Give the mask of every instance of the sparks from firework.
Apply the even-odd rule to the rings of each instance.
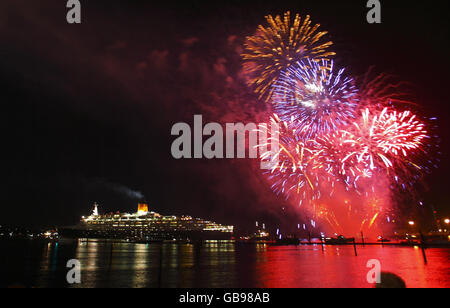
[[[350,132],[342,130],[338,130],[318,138],[318,142],[323,149],[321,159],[323,163],[324,169],[326,172],[335,178],[343,181],[347,186],[351,186],[355,183],[357,183],[360,178],[368,178],[372,177],[373,172],[363,164],[359,163],[356,158],[354,159],[348,157],[349,154],[354,153],[354,154],[358,153],[359,146],[357,138]]]
[[[322,160],[317,158],[323,154],[320,145],[314,140],[303,140],[299,139],[296,130],[292,128],[292,123],[282,122],[275,113],[270,121],[277,123],[280,128],[279,135],[279,149],[277,153],[273,153],[269,151],[262,153],[261,158],[263,160],[271,157],[273,163],[271,170],[265,172],[267,175],[273,191],[278,194],[283,194],[288,199],[295,196],[299,196],[299,205],[301,205],[306,201],[313,201],[321,198],[321,191],[325,186],[329,192],[332,188],[334,181],[323,169]],[[261,148],[267,148],[267,145],[261,145]]]
[[[425,124],[420,121],[410,111],[399,112],[386,108],[379,113],[370,112],[369,109],[364,110],[360,119],[354,122],[352,127],[334,132],[318,139],[323,148],[323,153],[321,157],[324,161],[325,170],[334,176],[343,177],[348,185],[354,184],[361,178],[371,178],[375,173],[389,175],[397,182],[402,180],[398,174],[412,167],[419,172],[423,169],[410,157],[421,151],[421,147],[428,137]]]
[[[421,110],[420,105],[411,100],[411,96],[412,84],[405,82],[399,82],[391,75],[383,73],[374,74],[374,68],[371,67],[366,74],[356,79],[358,85],[359,115],[368,108],[371,114],[380,113],[386,108],[391,111],[396,110],[406,109]],[[412,189],[425,173],[430,173],[432,168],[437,168],[437,163],[439,160],[436,155],[440,155],[439,148],[439,137],[433,132],[437,130],[436,118],[423,118],[426,122],[428,136],[422,140],[420,148],[408,150],[414,154],[413,159],[405,160],[399,160],[393,159],[393,162],[402,162],[397,166],[391,168],[391,175],[394,180],[391,189],[398,189],[402,191],[407,191],[411,195],[416,195],[416,190]]]
[[[309,16],[303,19],[298,13],[293,20],[289,11],[282,16],[278,15],[274,17],[270,15],[266,16],[267,26],[260,25],[255,35],[246,38],[245,47],[242,57],[244,61],[244,71],[248,78],[248,82],[259,96],[259,99],[270,100],[273,90],[272,86],[279,77],[280,73],[298,61],[305,59],[326,59],[336,54],[327,50],[333,43],[330,41],[323,41],[323,37],[328,33],[325,31],[318,31],[320,24],[313,25]]]
[[[354,126],[359,133],[358,135],[363,145],[361,152],[357,154],[357,159],[359,163],[365,161],[370,170],[374,170],[376,168],[375,164],[376,160],[383,163],[386,168],[390,168],[394,166],[393,160],[406,160],[410,163],[413,163],[408,158],[410,150],[414,150],[419,149],[422,144],[424,139],[428,138],[424,123],[420,122],[410,111],[400,112],[394,111],[390,111],[386,108],[378,115],[371,115],[369,108],[363,112],[362,119],[362,124],[354,123]],[[344,160],[354,154],[349,154]],[[421,168],[417,165],[417,169]]]
[[[313,208],[313,212],[315,219],[321,219],[327,222],[329,226],[333,229],[334,232],[342,233],[343,230],[340,223],[333,210],[328,207],[328,206],[324,204],[316,205],[314,203]]]
[[[291,45],[294,41],[293,36],[299,28],[301,21],[296,18],[292,27],[290,15],[286,14],[284,18],[267,16],[269,27],[260,27],[254,36],[248,38],[242,55],[245,62],[244,67],[248,80],[260,97],[274,102],[274,110],[284,123],[289,123],[290,131],[281,136],[282,145],[276,157],[280,158],[279,163],[268,173],[272,188],[278,194],[300,197],[301,201],[309,201],[310,209],[316,204],[323,204],[322,211],[314,211],[316,216],[325,215],[329,224],[338,225],[332,217],[339,217],[338,208],[329,203],[334,190],[339,194],[343,192],[356,195],[363,200],[368,199],[370,194],[378,194],[393,187],[390,183],[414,182],[424,171],[424,165],[419,156],[428,156],[427,146],[431,152],[434,146],[427,140],[428,136],[423,123],[415,119],[413,113],[394,111],[407,104],[413,106],[400,89],[403,84],[392,82],[389,75],[380,74],[372,80],[369,73],[364,80],[359,79],[357,83],[349,78],[345,78],[343,70],[333,70],[334,63],[326,60],[334,53],[327,54],[327,49],[332,43],[316,54],[300,47],[301,54],[295,53]],[[368,201],[367,205],[351,206],[348,212],[362,222],[361,227],[370,228],[380,220],[383,213],[381,209],[371,209]],[[290,88],[297,89],[290,98],[286,94],[289,90],[285,88],[277,98],[277,86],[282,78],[293,78]],[[305,79],[294,77],[293,67],[304,64]],[[345,100],[340,109],[325,108],[317,112],[318,107],[332,107],[341,97]],[[286,104],[277,106],[277,100],[281,97]],[[331,93],[336,96],[327,99],[325,96]],[[356,183],[364,187],[361,191],[356,187]],[[350,96],[341,95],[345,89]],[[322,178],[329,178],[324,186]],[[316,81],[325,76],[322,83]],[[335,183],[339,182],[345,182],[344,186]]]
[[[359,88],[358,94],[359,104],[362,109],[369,108],[373,111],[377,107],[380,111],[386,107],[393,107],[395,106],[402,107],[406,105],[417,106],[417,104],[409,100],[410,84],[403,82],[397,82],[392,75],[382,73],[374,74],[374,67],[370,67],[368,71],[363,76],[356,78],[356,82]]]
[[[334,61],[323,60],[318,62],[307,60],[298,63],[285,71],[281,75],[274,85],[273,106],[274,110],[278,115],[282,121],[292,122],[298,133],[308,139],[316,137],[330,132],[350,124],[355,120],[358,103],[357,96],[357,90],[353,83],[353,79],[344,76],[345,69],[335,70]]]

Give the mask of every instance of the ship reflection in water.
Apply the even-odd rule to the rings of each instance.
[[[89,240],[89,242],[81,241],[50,243],[31,241],[1,241],[2,248],[1,286],[50,287],[69,287],[65,279],[67,273],[66,264],[69,259],[78,259],[82,266],[82,283],[71,287],[260,287],[268,288],[281,287],[372,287],[366,280],[368,269],[366,265],[369,259],[378,259],[382,265],[382,271],[394,273],[402,278],[409,287],[450,287],[450,249],[427,249],[428,265],[424,264],[420,249],[405,247],[384,247],[368,246],[358,248],[358,257],[354,255],[353,246],[326,246],[324,250],[319,246],[269,246],[265,244],[241,244],[228,241],[212,241],[201,244],[152,243],[148,244],[123,243]]]

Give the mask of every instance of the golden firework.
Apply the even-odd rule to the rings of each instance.
[[[304,19],[297,13],[293,21],[289,11],[284,14],[284,18],[278,15],[275,18],[270,15],[265,17],[269,25],[266,27],[260,25],[255,35],[246,38],[245,47],[242,57],[244,61],[244,71],[248,79],[249,84],[259,96],[259,98],[268,101],[272,95],[273,90],[272,86],[281,72],[286,69],[292,64],[305,58],[316,59],[326,59],[336,53],[327,51],[327,50],[333,43],[330,41],[326,42],[322,42],[322,38],[329,32],[324,31],[318,32],[320,23],[313,26],[309,15]]]

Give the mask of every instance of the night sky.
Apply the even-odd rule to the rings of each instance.
[[[1,171],[4,181],[0,198],[1,210],[0,223],[39,226],[76,224],[81,215],[89,214],[94,200],[101,204],[101,211],[134,211],[140,198],[147,200],[152,210],[165,214],[186,214],[235,225],[244,231],[257,220],[272,223],[296,218],[281,209],[289,206],[273,193],[255,172],[255,160],[174,160],[170,153],[172,125],[178,122],[193,123],[193,114],[201,114],[207,122],[261,122],[267,107],[257,100],[240,78],[241,63],[239,55],[245,36],[252,35],[267,14],[281,14],[287,10],[304,15],[308,14],[328,32],[337,53],[336,62],[347,67],[352,74],[361,75],[373,64],[376,71],[389,73],[410,84],[412,98],[422,106],[422,115],[438,117],[439,133],[442,140],[439,169],[426,179],[429,191],[424,197],[427,205],[433,205],[444,215],[450,215],[448,180],[450,166],[448,161],[449,103],[449,1],[382,1],[382,25],[369,25],[366,21],[366,1],[305,1],[174,1],[96,0],[82,1],[82,25],[67,25],[65,1],[1,0],[0,8],[1,153]]]

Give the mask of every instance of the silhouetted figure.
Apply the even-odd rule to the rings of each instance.
[[[406,288],[406,285],[402,278],[392,273],[382,272],[381,275],[381,283],[375,285],[375,288]]]

